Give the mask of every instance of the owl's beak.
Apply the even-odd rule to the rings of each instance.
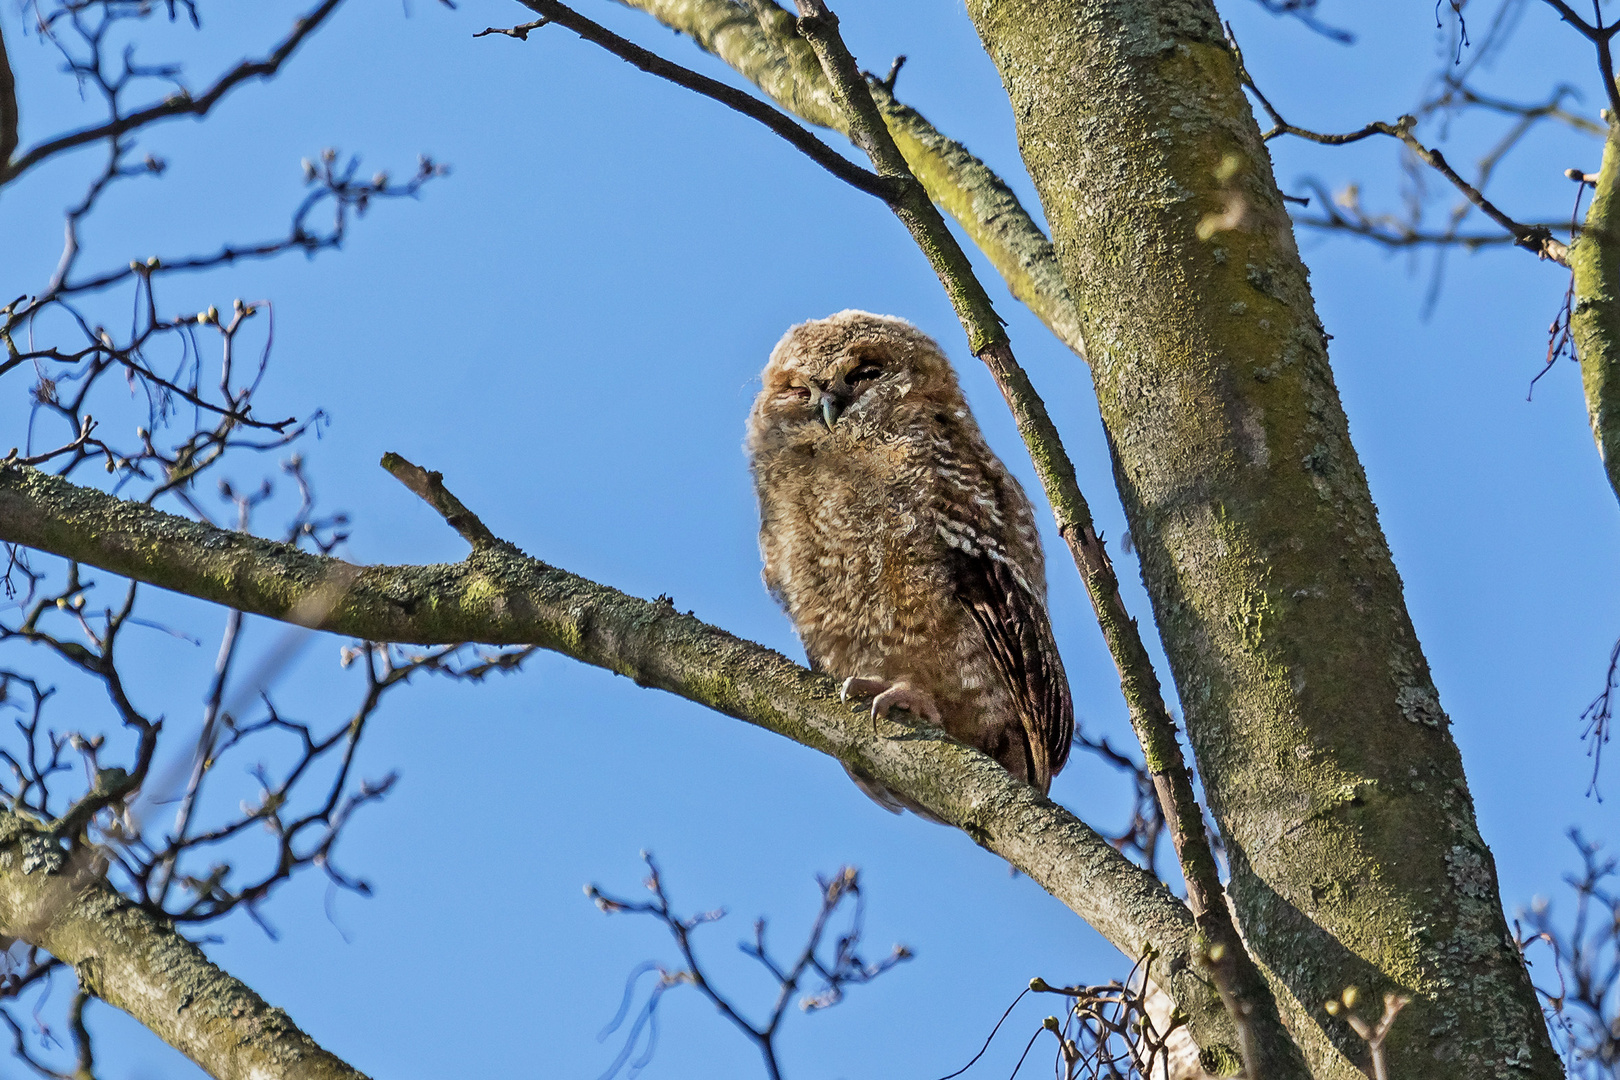
[[[823,393],[820,400],[822,418],[827,429],[832,431],[845,404],[831,394]]]

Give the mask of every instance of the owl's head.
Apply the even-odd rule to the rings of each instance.
[[[922,410],[958,412],[965,409],[952,367],[936,342],[904,320],[848,309],[823,319],[809,321],[792,327],[775,347],[762,374],[762,387],[749,421],[750,445],[755,452],[781,440],[864,438],[898,430],[910,412]]]

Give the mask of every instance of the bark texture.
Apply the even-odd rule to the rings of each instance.
[[[249,988],[217,967],[169,924],[132,905],[99,876],[67,856],[59,842],[15,814],[0,811],[0,932],[38,947],[72,967],[81,985],[95,996],[128,1013],[219,1080],[367,1080],[363,1075],[320,1047],[281,1010],[271,1007]]]
[[[1008,774],[996,761],[930,728],[870,720],[863,706],[840,703],[835,681],[675,610],[673,603],[640,600],[524,556],[503,542],[479,547],[462,564],[360,567],[266,540],[183,519],[27,468],[0,466],[0,538],[254,614],[375,641],[439,644],[467,641],[539,645],[766,728],[855,766],[889,789],[902,793],[1024,872],[1131,957],[1155,953],[1154,976],[1188,1016],[1189,1030],[1212,1064],[1236,1061],[1237,1039],[1229,1016],[1197,967],[1197,928],[1186,905],[1072,814]]]
[[[1352,984],[1372,1003],[1392,989],[1414,997],[1387,1044],[1393,1077],[1555,1077],[1561,1070],[1501,911],[1493,859],[1479,835],[1457,751],[1405,607],[1402,590],[1353,447],[1290,226],[1214,8],[1201,0],[969,0],[968,9],[1010,92],[1024,158],[1041,195],[1067,285],[1077,305],[1118,479],[1206,788],[1232,862],[1232,893],[1245,935],[1277,986],[1285,1017],[1318,1076],[1352,1078],[1368,1065],[1364,1044],[1322,1006]]]
[[[1611,127],[1592,201],[1581,235],[1570,250],[1569,261],[1573,272],[1570,325],[1582,371],[1583,386],[1593,433],[1612,489],[1620,498],[1620,204],[1620,143]]]

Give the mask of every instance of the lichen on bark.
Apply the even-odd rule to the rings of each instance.
[[[1607,139],[1591,205],[1580,234],[1568,253],[1572,274],[1569,324],[1581,368],[1584,393],[1593,434],[1612,490],[1620,499],[1620,219],[1620,190],[1620,135],[1612,126]]]
[[[135,1018],[219,1080],[366,1080],[365,1076],[315,1043],[281,1010],[270,1006],[251,989],[216,966],[170,924],[126,900],[101,877],[87,848],[71,852],[41,827],[9,811],[0,811],[0,933],[26,941],[71,967],[83,989]]]

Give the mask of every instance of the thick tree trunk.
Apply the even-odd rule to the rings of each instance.
[[[1319,1077],[1353,1077],[1368,1061],[1364,1045],[1324,1004],[1354,985],[1373,1013],[1386,990],[1414,998],[1388,1043],[1393,1077],[1553,1077],[1561,1074],[1535,998],[1502,916],[1492,856],[1478,834],[1459,758],[1413,630],[1336,391],[1292,232],[1214,8],[1201,0],[969,0],[968,8],[1010,92],[1025,161],[1040,193],[1069,290],[1077,305],[1122,494],[1207,790],[1232,861],[1232,892],[1245,934],[1276,984],[1285,1016]]]

